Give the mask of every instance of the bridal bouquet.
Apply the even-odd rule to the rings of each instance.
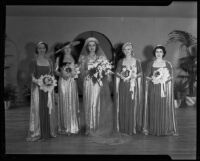
[[[96,83],[97,82],[100,86],[104,85],[102,83],[102,79],[110,74],[114,73],[112,71],[113,66],[112,65],[105,57],[101,56],[99,57],[98,58],[94,60],[89,62],[88,65],[88,77],[92,79],[93,83]]]
[[[168,79],[170,77],[169,70],[166,68],[160,68],[155,71],[154,72],[152,78],[152,80],[154,84],[165,83]]]
[[[44,91],[45,92],[50,92],[55,88],[53,87],[57,86],[57,82],[55,78],[54,77],[54,76],[49,75],[45,74],[47,75],[40,75],[42,76],[38,79],[38,83],[40,87],[40,89]]]
[[[69,64],[68,66],[68,64],[64,66],[63,71],[72,78],[78,78],[78,74],[80,74],[80,70],[78,65],[76,64],[71,64],[73,63]]]

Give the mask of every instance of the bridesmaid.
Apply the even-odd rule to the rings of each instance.
[[[164,46],[159,45],[155,47],[153,51],[153,55],[155,56],[155,60],[149,63],[148,66],[148,72],[146,73],[145,86],[145,100],[144,123],[144,131],[145,135],[149,134],[158,136],[165,135],[177,135],[176,118],[175,110],[174,105],[174,95],[173,90],[174,86],[173,85],[174,81],[173,74],[173,68],[170,62],[167,61],[162,58],[166,56],[166,50]],[[160,82],[155,78],[159,78],[160,75],[158,71],[164,71],[164,75],[162,82]]]
[[[51,95],[50,99],[52,109],[47,105],[49,100],[48,93],[43,91],[44,90],[40,90],[38,83],[38,77],[39,79],[41,75],[50,74],[48,75],[53,75],[53,66],[51,60],[46,57],[46,54],[48,49],[48,45],[44,42],[41,42],[37,43],[36,51],[37,57],[35,58],[37,59],[32,62],[32,74],[31,95],[31,99],[30,118],[29,131],[27,141],[30,141],[45,140],[56,136],[56,122],[57,124],[56,117],[56,113],[55,115],[56,110],[54,104],[54,92],[51,93]]]
[[[116,71],[116,96],[117,118],[117,130],[122,133],[127,133],[125,134],[131,135],[135,134],[138,132],[142,131],[142,115],[143,111],[142,88],[142,71],[141,64],[139,60],[135,58],[135,55],[133,51],[133,47],[132,43],[128,42],[122,46],[122,50],[125,56],[126,57],[120,60],[119,60]]]
[[[58,130],[59,134],[65,134],[69,135],[78,133],[79,131],[79,123],[78,119],[79,115],[79,100],[78,96],[77,85],[74,75],[65,72],[64,69],[67,66],[74,66],[75,64],[75,60],[72,55],[72,43],[68,42],[64,44],[64,52],[57,58],[56,62],[56,66],[55,73],[59,76],[58,89]]]

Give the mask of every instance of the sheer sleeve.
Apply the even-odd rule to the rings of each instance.
[[[81,75],[82,79],[85,75],[87,70],[85,69],[87,69],[86,66],[86,57],[84,56],[80,56],[78,63],[80,68]]]
[[[36,60],[32,60],[29,65],[29,67],[31,75],[32,76],[36,77]]]
[[[50,75],[54,75],[54,65],[52,60],[50,59],[48,59],[50,66]]]
[[[141,77],[143,74],[140,60],[136,60],[137,66],[137,73],[138,77]]]
[[[37,85],[37,80],[36,67],[36,62],[37,64],[36,60],[32,60],[30,63],[30,70],[32,83],[36,83]]]
[[[116,71],[115,70],[116,76],[119,76],[116,74],[121,72],[122,64],[122,59],[118,61]]]
[[[174,78],[173,80],[174,76],[174,72],[173,74],[174,69],[171,63],[167,61],[166,60],[166,65],[169,71],[170,76],[168,80],[168,81],[172,80],[173,82]]]
[[[60,76],[61,76],[61,73],[59,71],[59,58],[57,58],[56,61],[54,68],[54,71],[55,75]]]
[[[147,69],[145,75],[146,78],[149,79],[150,79],[152,71],[152,69],[153,61],[149,62],[147,65]]]

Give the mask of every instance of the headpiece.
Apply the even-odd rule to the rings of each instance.
[[[131,42],[127,42],[123,44],[122,49],[125,50],[123,49],[127,46],[132,46],[133,49],[133,46]]]

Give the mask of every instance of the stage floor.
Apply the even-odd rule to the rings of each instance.
[[[132,137],[132,141],[125,144],[115,145],[109,145],[99,144],[93,143],[88,141],[86,136],[63,136],[59,135],[55,138],[45,142],[26,142],[27,133],[29,121],[29,112],[30,108],[27,106],[22,107],[18,107],[9,109],[5,111],[5,153],[8,154],[73,154],[94,154],[117,155],[169,155],[173,159],[196,159],[196,107],[189,107],[176,109],[177,117],[178,130],[179,136],[168,136],[162,137],[150,136],[146,136],[141,134],[137,134]]]

